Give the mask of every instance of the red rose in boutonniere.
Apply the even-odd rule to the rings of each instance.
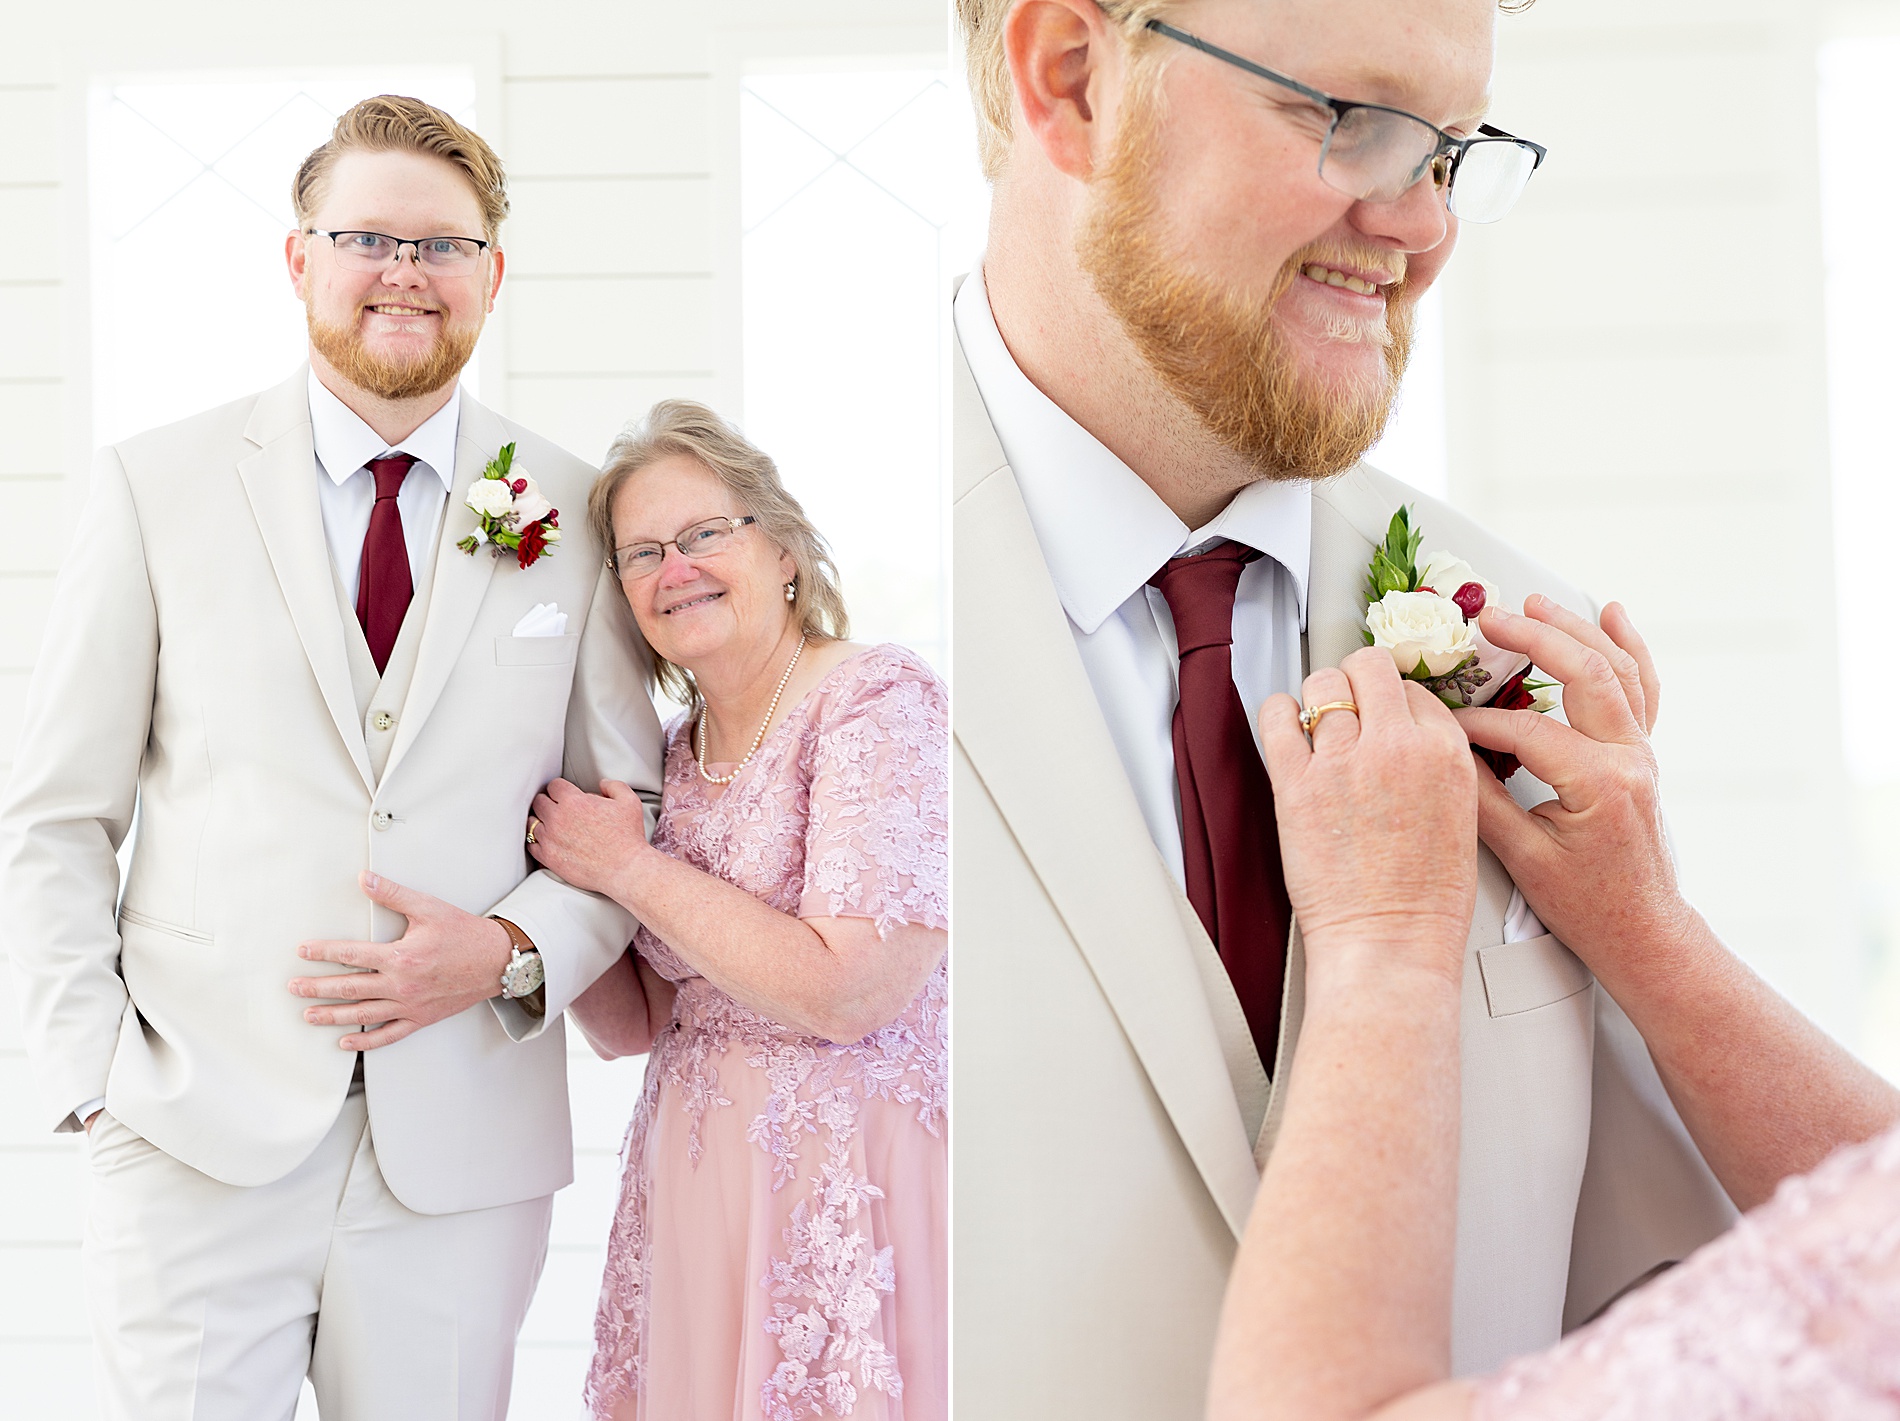
[[[1368,572],[1365,643],[1389,650],[1403,677],[1420,682],[1452,708],[1479,705],[1546,712],[1557,706],[1554,683],[1532,679],[1529,658],[1492,646],[1479,632],[1477,617],[1498,595],[1495,585],[1478,575],[1467,562],[1443,550],[1417,559],[1423,535],[1411,527],[1409,508],[1401,507],[1393,515],[1384,544],[1375,550]],[[1514,756],[1484,749],[1474,750],[1502,782],[1520,767]]]
[[[485,468],[482,477],[471,486],[465,503],[479,516],[476,532],[460,540],[456,546],[471,556],[483,545],[491,545],[497,557],[506,552],[515,554],[519,566],[525,569],[542,556],[551,554],[560,539],[558,514],[527,472],[514,463],[515,443],[509,442]]]

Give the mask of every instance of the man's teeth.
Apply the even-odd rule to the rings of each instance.
[[[1314,281],[1331,286],[1344,288],[1363,295],[1377,294],[1378,287],[1375,283],[1314,263],[1303,268],[1303,274]]]
[[[387,315],[418,315],[433,314],[429,309],[404,306],[379,305],[369,308],[373,313]]]

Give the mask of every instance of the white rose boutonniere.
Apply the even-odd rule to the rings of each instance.
[[[561,538],[557,511],[539,489],[532,477],[514,461],[515,443],[504,445],[469,490],[465,503],[479,518],[476,531],[460,540],[456,546],[471,556],[483,545],[491,546],[496,556],[511,552],[523,570],[552,551]]]
[[[1392,516],[1384,544],[1376,548],[1368,569],[1365,643],[1390,651],[1402,677],[1420,682],[1452,708],[1487,704],[1504,709],[1552,710],[1557,704],[1552,683],[1531,679],[1529,658],[1492,646],[1479,631],[1477,617],[1499,594],[1495,584],[1481,577],[1468,562],[1445,550],[1428,555],[1421,566],[1417,553],[1423,534],[1412,528],[1409,508],[1401,507]],[[1502,781],[1519,768],[1514,758],[1495,751],[1477,750]]]

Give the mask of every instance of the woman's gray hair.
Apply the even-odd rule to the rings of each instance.
[[[793,559],[796,569],[791,618],[813,641],[842,640],[849,636],[848,618],[831,551],[794,496],[785,489],[773,460],[709,407],[689,400],[662,400],[614,440],[589,499],[587,518],[600,546],[611,552],[616,547],[611,515],[615,499],[630,476],[668,456],[683,455],[696,461],[722,482],[757,521],[756,528]],[[654,677],[660,689],[670,697],[694,706],[701,698],[691,673],[654,653]]]

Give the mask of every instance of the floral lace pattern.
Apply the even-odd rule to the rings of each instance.
[[[1789,1421],[1798,1417],[1834,1421],[1896,1421],[1900,1416],[1900,1128],[1869,1142],[1839,1151],[1811,1174],[1785,1180],[1772,1201],[1742,1218],[1733,1229],[1550,1350],[1514,1362],[1481,1385],[1473,1410],[1474,1421],[1619,1421],[1661,1417],[1676,1421]]]
[[[760,1279],[753,1315],[779,1360],[759,1386],[759,1413],[769,1421],[851,1415],[864,1391],[902,1397],[904,1381],[887,1327],[888,1304],[900,1281],[873,1215],[894,1205],[866,1171],[862,1121],[866,1102],[888,1102],[923,1135],[942,1140],[947,1102],[946,966],[941,961],[912,1005],[895,1021],[857,1042],[839,1043],[802,1035],[748,1008],[695,974],[664,942],[642,927],[634,946],[660,974],[680,985],[671,1024],[655,1043],[627,1141],[622,1185],[596,1323],[597,1349],[586,1390],[594,1415],[603,1417],[647,1386],[647,1322],[655,1305],[648,1241],[653,1221],[653,1128],[662,1111],[679,1111],[687,1123],[685,1154],[695,1170],[706,1156],[703,1127],[759,1084],[720,1080],[737,1059],[763,1080],[764,1107],[747,1122],[743,1138],[768,1161],[769,1193],[791,1199],[781,1241]],[[696,774],[685,717],[669,725],[666,781],[655,845],[792,915],[868,917],[883,937],[902,923],[943,929],[948,923],[948,733],[946,691],[928,668],[903,648],[881,645],[842,663],[779,724],[737,779],[715,798]]]

